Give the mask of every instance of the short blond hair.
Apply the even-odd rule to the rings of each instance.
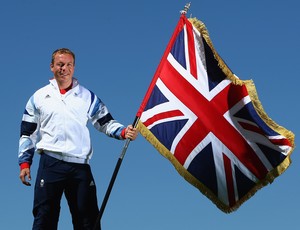
[[[58,54],[69,54],[73,57],[74,63],[75,66],[75,55],[70,49],[66,48],[60,48],[56,50],[52,53],[52,56],[51,63],[54,64],[55,55]]]

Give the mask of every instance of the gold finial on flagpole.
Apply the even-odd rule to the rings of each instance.
[[[184,9],[179,12],[182,14],[187,14],[188,9],[189,10],[191,3],[190,1],[189,3],[187,3],[184,7]]]

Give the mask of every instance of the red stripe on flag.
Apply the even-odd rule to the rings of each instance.
[[[186,24],[188,40],[189,59],[190,65],[190,71],[191,75],[198,79],[197,72],[197,68],[195,54],[195,44],[193,30],[192,24],[186,19]]]
[[[153,124],[154,123],[158,120],[167,119],[165,118],[170,118],[178,116],[182,116],[184,114],[180,111],[178,110],[174,110],[172,111],[164,112],[156,115],[150,118],[144,122],[143,122],[146,127],[147,127]]]
[[[258,126],[247,123],[241,122],[238,123],[245,129],[253,132],[254,132],[258,133],[262,135],[264,135],[264,133]]]
[[[290,146],[291,148],[291,144],[289,140],[284,138],[275,139],[271,139],[267,136],[265,134],[258,126],[242,122],[239,122],[239,124],[245,129],[254,132],[258,133],[266,137],[272,144],[280,146]]]
[[[286,146],[290,146],[291,147],[292,146],[289,140],[287,139],[269,139],[272,143],[276,145],[281,146],[285,145]]]

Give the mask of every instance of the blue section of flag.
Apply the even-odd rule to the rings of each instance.
[[[218,190],[216,180],[217,179],[216,174],[216,170],[212,153],[212,145],[211,143],[208,145],[200,152],[197,155],[187,169],[190,173],[198,179],[203,184],[208,188],[215,194],[217,194]]]
[[[155,86],[152,91],[151,96],[145,108],[145,110],[146,110],[150,109],[159,104],[161,104],[167,102],[168,100],[160,91],[157,86]]]
[[[177,61],[179,63],[183,66],[182,67],[186,69],[186,63],[185,52],[185,48],[184,43],[185,45],[184,38],[184,30],[182,30],[178,35],[172,48],[171,53],[173,56]]]
[[[247,104],[235,114],[233,115],[236,117],[242,118],[246,120],[248,120],[258,125],[266,135],[271,136],[275,136],[279,135],[279,133],[269,127],[260,117],[256,111],[253,105],[253,103],[249,103]]]
[[[219,67],[218,61],[214,58],[214,55],[212,51],[205,40],[202,37],[203,47],[205,51],[205,58],[208,78],[209,88],[210,91],[214,89],[218,84],[226,78],[226,76],[222,70]]]

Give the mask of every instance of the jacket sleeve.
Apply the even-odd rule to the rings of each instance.
[[[35,145],[38,139],[38,126],[39,114],[34,104],[34,96],[32,96],[27,103],[22,117],[20,135],[19,145],[18,162],[20,166],[23,163],[27,163],[31,165],[35,150]]]
[[[122,140],[123,138],[121,134],[122,134],[122,130],[126,128],[125,127],[112,117],[112,116],[105,105],[96,95],[91,92],[91,103],[89,111],[89,116],[91,121],[93,125],[98,131],[102,132],[111,137]]]

